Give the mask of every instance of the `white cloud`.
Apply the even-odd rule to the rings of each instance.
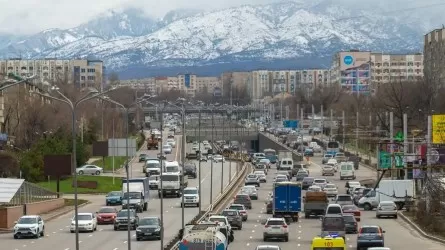
[[[264,4],[274,2],[279,2],[284,0],[166,0],[162,1],[150,0],[37,0],[0,0],[0,33],[29,34],[52,28],[67,28],[74,27],[93,18],[95,16],[109,9],[116,9],[128,7],[137,7],[144,10],[148,15],[159,18],[167,12],[171,10],[183,8],[208,10],[217,9],[246,4]],[[382,4],[387,9],[394,6],[400,8],[408,3],[412,6],[430,4],[441,0],[374,0],[369,2],[367,7],[373,7],[373,4]],[[356,0],[330,0],[342,5],[357,7]],[[293,0],[296,1],[313,3],[325,0]],[[406,3],[400,6],[400,2]]]

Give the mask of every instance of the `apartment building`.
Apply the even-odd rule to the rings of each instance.
[[[23,60],[17,57],[16,59],[0,60],[0,74],[8,75],[10,73],[23,77],[27,77],[35,74],[38,77],[33,81],[37,82],[62,83],[74,84],[78,88],[92,87],[99,88],[103,87],[105,79],[104,75],[105,73],[105,68],[103,62],[99,60],[69,60],[49,59],[27,60]]]
[[[424,35],[424,71],[425,79],[429,82],[443,84],[445,83],[445,47],[444,40],[445,42],[445,27],[440,29],[436,29]]]
[[[124,80],[120,80],[120,85],[123,86],[127,86],[132,88],[135,89],[149,93],[155,94],[159,92],[157,86],[156,81],[157,80],[153,77],[149,78],[137,79]]]
[[[197,77],[197,91],[198,93],[202,93],[206,92],[206,94],[210,94],[213,95],[218,89],[221,90],[222,85],[219,77]]]
[[[368,94],[374,92],[380,84],[396,81],[413,81],[423,77],[423,55],[419,53],[415,54],[390,54],[366,51],[351,50],[338,52],[334,55],[331,70],[332,83],[339,85],[345,90],[351,92]]]
[[[248,90],[253,100],[260,100],[267,96],[272,97],[282,93],[293,95],[300,91],[310,94],[315,88],[320,87],[329,86],[331,81],[330,71],[327,69],[306,69],[304,70],[293,70],[271,71],[265,70],[251,71],[248,80]]]

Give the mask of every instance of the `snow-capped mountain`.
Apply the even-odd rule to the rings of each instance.
[[[385,14],[378,8],[371,11],[364,11],[354,6],[339,5],[337,0],[320,0],[307,3],[287,2],[257,6],[250,5],[209,12],[199,12],[195,10],[185,10],[169,12],[161,21],[148,18],[140,11],[132,9],[120,13],[110,11],[87,23],[75,28],[66,30],[48,30],[22,39],[18,41],[13,40],[6,44],[0,40],[0,54],[4,57],[13,57],[44,58],[48,57],[67,58],[80,58],[93,57],[103,59],[110,70],[121,71],[134,68],[144,70],[150,68],[203,66],[229,64],[235,69],[238,63],[249,64],[254,68],[259,66],[258,62],[271,62],[286,60],[293,63],[288,68],[294,68],[303,62],[316,61],[323,57],[328,62],[336,51],[354,49],[391,52],[400,52],[404,51],[417,52],[422,50],[422,37],[431,27],[431,23],[426,24],[417,17],[412,17],[416,22],[407,22],[403,15]]]

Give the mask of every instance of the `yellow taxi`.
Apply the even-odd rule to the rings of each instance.
[[[314,237],[312,241],[311,248],[311,250],[346,250],[346,246],[345,241],[342,237],[334,237],[329,236],[325,237]]]

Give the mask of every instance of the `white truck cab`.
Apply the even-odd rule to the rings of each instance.
[[[177,162],[179,161],[164,161],[164,172],[169,173],[179,173],[181,172],[179,163]]]
[[[349,179],[356,179],[354,164],[353,162],[341,162],[339,166],[340,176],[340,180]]]
[[[161,191],[163,196],[164,197],[168,195],[173,196],[180,197],[181,193],[181,174],[177,172],[164,172],[160,177],[160,182],[158,188],[158,195],[160,199],[161,197]]]
[[[193,205],[194,206],[199,207],[200,202],[199,189],[196,187],[188,187],[183,190],[184,202],[183,204],[181,201],[181,206]]]

